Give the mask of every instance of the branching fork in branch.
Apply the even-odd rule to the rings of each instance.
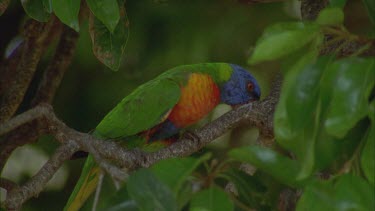
[[[42,130],[43,133],[52,135],[62,144],[50,159],[35,176],[30,179],[27,183],[10,191],[6,198],[5,205],[9,210],[19,209],[22,204],[30,198],[37,195],[43,189],[46,184],[57,171],[64,161],[69,160],[72,154],[80,150],[86,151],[92,154],[101,168],[113,177],[118,180],[125,178],[126,174],[120,169],[124,168],[132,170],[142,167],[147,167],[160,160],[175,157],[187,156],[199,150],[206,145],[229,130],[241,124],[248,124],[257,126],[264,135],[273,136],[272,127],[272,121],[273,111],[277,102],[280,81],[278,81],[276,88],[272,91],[271,95],[262,101],[256,102],[240,107],[229,112],[212,122],[194,132],[194,137],[198,137],[197,139],[191,138],[182,138],[178,141],[170,146],[155,152],[149,153],[141,151],[137,149],[130,150],[120,147],[117,143],[107,140],[101,140],[89,134],[79,132],[65,125],[62,121],[57,118],[52,109],[48,104],[41,104],[11,119],[0,126],[0,137],[19,128],[28,123],[37,120],[43,125]],[[114,163],[120,164],[118,166],[112,165]]]

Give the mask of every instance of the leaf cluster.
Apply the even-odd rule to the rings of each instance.
[[[122,190],[122,200],[110,204],[108,210],[130,208],[137,210],[149,210],[156,207],[160,210],[179,210],[183,209],[196,210],[270,210],[277,209],[279,196],[283,189],[288,188],[302,192],[296,205],[296,210],[371,210],[375,203],[374,181],[375,175],[375,101],[374,96],[375,58],[357,58],[356,53],[346,58],[340,58],[334,54],[319,57],[321,48],[325,44],[324,35],[328,30],[335,33],[343,42],[352,36],[342,25],[344,16],[341,8],[332,6],[323,10],[315,22],[300,22],[278,23],[267,28],[259,39],[249,60],[250,65],[268,61],[281,60],[284,79],[281,96],[274,117],[276,143],[280,147],[273,149],[252,145],[230,150],[227,155],[228,158],[219,163],[214,159],[209,162],[209,156],[169,159],[156,164],[150,169],[142,169],[132,174],[127,184]],[[239,163],[245,163],[258,168],[255,173],[250,174],[238,169]]]
[[[50,20],[52,15],[55,15],[60,21],[78,32],[80,29],[80,22],[88,15],[90,20],[89,25],[89,30],[92,41],[93,51],[98,60],[111,69],[115,71],[119,69],[129,34],[129,24],[125,9],[125,0],[89,0],[85,1],[73,0],[21,0],[22,5],[27,15],[33,19],[42,22],[46,22]],[[86,6],[91,11],[88,13],[83,12]]]

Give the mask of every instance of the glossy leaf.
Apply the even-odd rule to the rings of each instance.
[[[344,19],[344,14],[341,8],[335,7],[327,7],[320,12],[315,22],[321,25],[338,25],[343,23]]]
[[[102,210],[105,211],[124,211],[122,210],[131,211],[138,211],[139,209],[137,208],[137,204],[132,200],[128,200],[130,201],[125,201],[121,203],[117,204],[105,209]]]
[[[240,201],[249,206],[258,210],[262,210],[263,195],[266,191],[267,189],[266,188],[258,178],[254,176],[252,176],[240,170],[234,169],[230,169],[225,172],[221,175],[229,181],[232,182],[236,189],[238,193],[238,197]]]
[[[187,182],[185,182],[180,188],[177,194],[177,198],[178,210],[183,210],[183,209],[189,202],[193,196],[194,194],[193,186],[195,186],[189,181]]]
[[[52,0],[52,4],[53,10],[55,14],[60,20],[62,22],[72,28],[76,31],[79,31],[79,26],[78,17],[80,6],[80,1],[78,0]]]
[[[372,210],[374,205],[374,197],[375,199],[374,187],[365,182],[362,178],[352,175],[347,174],[341,176],[335,180],[326,181],[320,182],[315,182],[306,187],[302,196],[298,202],[296,211],[308,210],[313,211],[330,210],[334,211],[351,210],[365,211],[366,210]]]
[[[372,102],[369,107],[369,114],[371,121],[371,126],[370,124],[369,132],[366,138],[367,139],[365,145],[364,145],[361,157],[361,166],[364,174],[368,180],[372,185],[375,185],[375,101],[372,101]]]
[[[349,129],[351,128],[361,119],[367,114],[367,105],[369,95],[373,87],[375,82],[373,78],[375,70],[375,59],[367,59],[353,58],[354,57],[340,60],[332,64],[327,71],[335,73],[335,80],[333,84],[325,86],[332,88],[332,97],[328,114],[325,123],[325,127],[328,133],[340,138],[345,136]]]
[[[292,130],[300,130],[306,127],[309,122],[312,118],[313,120],[316,113],[313,113],[317,106],[318,102],[319,87],[321,78],[324,71],[330,59],[329,57],[320,57],[316,63],[307,65],[301,70],[293,81],[287,82],[292,84],[289,92],[285,94],[287,94],[286,104],[287,106],[287,111]],[[311,128],[311,124],[309,127]]]
[[[127,189],[131,198],[135,200],[139,208],[146,211],[151,210],[161,210],[170,211],[177,210],[177,204],[174,195],[170,189],[155,176],[151,170],[147,169],[141,169],[131,174],[127,182]]]
[[[328,58],[320,58],[315,64],[314,61],[318,54],[320,45],[323,37],[319,36],[307,48],[308,53],[301,52],[304,48],[292,54],[290,58],[286,58],[283,66],[287,71],[285,77],[279,102],[277,106],[274,119],[276,140],[280,145],[294,153],[301,164],[302,167],[296,179],[303,180],[309,176],[314,171],[316,156],[314,150],[319,127],[318,119],[316,117],[318,111],[318,98],[320,79],[326,64],[329,60]]]
[[[192,199],[190,205],[190,211],[209,211],[213,210],[218,211],[230,211],[234,209],[233,203],[231,201],[226,193],[222,190],[216,187],[211,187],[211,188],[198,192]]]
[[[117,25],[119,23],[120,17],[120,9],[117,0],[86,0],[87,3],[90,9],[97,19],[106,26],[108,30],[112,33],[114,33]],[[121,7],[123,6],[122,4]]]
[[[286,104],[287,116],[291,129],[295,135],[295,137],[292,141],[294,146],[292,151],[295,153],[302,164],[301,170],[298,176],[298,179],[303,179],[309,176],[313,171],[315,163],[315,150],[315,145],[319,128],[319,124],[317,116],[319,116],[319,107],[318,109],[319,100],[318,96],[321,77],[330,58],[328,57],[321,57],[313,64],[309,64],[300,70],[295,79],[289,82],[291,87],[288,92],[283,94],[287,95]]]
[[[117,191],[114,191],[114,194],[106,200],[105,201],[104,199],[105,203],[103,207],[99,207],[99,210],[108,211],[119,211],[123,210],[132,211],[139,211],[138,206],[136,202],[132,199],[129,198],[128,189],[127,191],[126,183],[125,186],[121,188]],[[101,197],[101,201],[103,201],[103,194]]]
[[[367,13],[374,26],[375,26],[375,1],[373,0],[362,0],[367,10]]]
[[[347,1],[348,0],[329,0],[330,6],[335,7],[343,8],[345,5]]]
[[[287,73],[285,76],[284,82],[282,86],[282,90],[280,98],[276,108],[274,120],[275,128],[274,126],[275,131],[276,139],[282,146],[289,150],[298,149],[298,146],[295,145],[294,139],[297,135],[294,130],[292,130],[291,124],[287,110],[287,103],[288,93],[292,91],[293,81],[296,81],[299,73],[306,65],[313,62],[318,55],[318,51],[314,49],[309,51],[305,54],[301,56],[299,55],[293,55],[293,63],[287,66]]]
[[[283,23],[274,25],[266,29],[262,36],[256,44],[255,49],[248,62],[252,64],[273,60],[289,54],[301,48],[318,36],[319,28],[315,25],[311,24],[295,23],[291,23],[287,24]]]
[[[48,13],[52,13],[53,10],[52,5],[52,0],[42,0],[44,8],[44,10],[48,12]]]
[[[91,14],[90,15],[90,24],[89,22],[90,30],[90,34],[93,44],[93,50],[96,57],[104,64],[111,69],[116,71],[120,67],[120,63],[124,53],[126,44],[128,37],[129,32],[128,29],[128,20],[125,12],[125,8],[121,6],[121,18],[118,25],[112,34],[103,23]]]
[[[364,180],[364,179],[358,176],[353,175],[349,174],[345,174],[338,178],[334,185],[335,190],[336,194],[335,195],[337,199],[337,204],[340,210],[342,210],[342,207],[345,206],[347,210],[370,210],[374,208],[375,202],[375,188]],[[351,203],[346,203],[349,201]]]
[[[258,146],[248,146],[243,148],[234,149],[229,152],[229,156],[239,161],[251,164],[255,166],[261,170],[269,174],[283,183],[291,186],[295,187],[301,184],[301,181],[296,181],[296,178],[300,170],[299,164],[294,160],[292,160],[277,153],[270,149]]]
[[[27,15],[36,20],[42,22],[47,22],[50,16],[50,15],[44,8],[43,1],[41,0],[21,0],[22,5]]]
[[[151,169],[160,180],[164,183],[168,185],[170,189],[177,193],[179,190],[182,184],[187,178],[198,166],[201,162],[208,160],[211,156],[211,154],[206,154],[198,158],[189,157],[183,158],[173,158],[161,161],[152,166]]]

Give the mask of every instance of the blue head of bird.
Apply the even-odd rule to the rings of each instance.
[[[254,77],[246,70],[240,66],[233,64],[229,64],[233,70],[230,79],[221,86],[220,91],[221,102],[232,106],[245,104],[260,99],[261,93],[258,83]]]

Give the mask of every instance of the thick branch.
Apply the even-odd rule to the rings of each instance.
[[[43,42],[47,35],[49,31],[49,29],[53,23],[54,19],[51,19],[51,21],[47,23],[41,23],[37,21],[31,20],[25,25],[25,36],[26,38],[21,57],[21,60],[18,65],[16,74],[13,80],[9,81],[9,85],[8,89],[4,90],[3,96],[0,100],[0,123],[4,122],[10,118],[16,111],[18,107],[22,101],[25,93],[32,79],[42,54],[43,50]]]
[[[62,34],[54,56],[52,60],[45,71],[41,81],[38,88],[37,94],[33,101],[33,105],[41,103],[51,103],[56,91],[59,86],[64,74],[71,62],[73,58],[74,53],[79,35],[78,33],[67,26],[64,25]]]
[[[66,26],[63,26],[63,30],[60,39],[59,43],[54,56],[44,73],[43,77],[39,85],[39,88],[33,101],[33,104],[37,104],[43,102],[51,102],[67,68],[71,62],[78,38],[78,33]],[[16,147],[35,142],[41,133],[41,123],[37,120],[29,124],[22,127],[6,136],[0,144],[0,173],[3,168],[8,158]],[[53,25],[48,35],[41,46],[43,50],[60,32],[60,22],[56,21]],[[17,57],[17,54],[15,57],[10,59],[8,66],[9,70],[3,73],[16,72],[11,70],[16,65],[14,61]],[[17,75],[13,75],[3,80],[11,81]],[[5,83],[1,85],[5,85]]]
[[[10,132],[31,122],[37,120],[45,124],[44,128],[45,132],[54,135],[58,141],[63,144],[41,170],[28,182],[24,185],[11,191],[8,195],[6,201],[7,208],[12,209],[18,209],[20,205],[28,199],[38,194],[43,188],[48,181],[61,165],[64,160],[68,160],[73,153],[79,150],[84,150],[90,152],[94,157],[101,167],[105,169],[111,175],[117,179],[123,179],[126,175],[107,161],[108,160],[116,161],[122,167],[129,169],[135,169],[141,167],[147,167],[160,160],[168,158],[186,156],[195,152],[224,133],[240,124],[249,124],[257,126],[266,134],[272,136],[272,114],[277,101],[273,95],[269,95],[265,100],[246,105],[229,112],[225,114],[211,123],[196,131],[194,136],[198,137],[198,141],[193,138],[184,138],[166,148],[160,150],[156,152],[150,153],[143,152],[137,149],[131,150],[124,149],[117,144],[111,141],[104,141],[85,133],[78,132],[70,128],[57,118],[49,105],[42,104],[28,111],[13,118],[0,126],[0,136]],[[273,91],[279,92],[279,88]]]

